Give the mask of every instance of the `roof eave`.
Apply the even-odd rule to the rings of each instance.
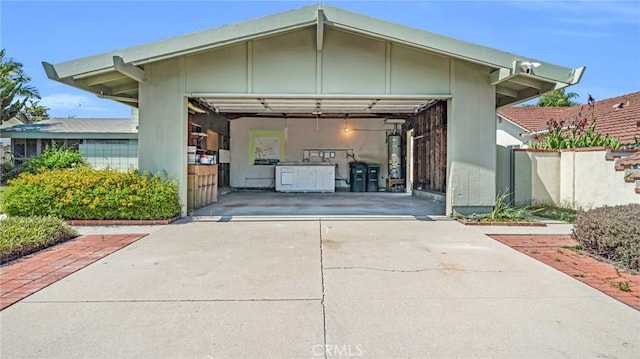
[[[329,6],[312,5],[286,12],[228,25],[191,34],[78,59],[54,65],[43,63],[47,75],[50,79],[100,95],[131,106],[137,106],[136,94],[121,96],[110,93],[110,88],[99,82],[88,86],[83,79],[95,76],[119,72],[123,73],[116,60],[133,72],[144,71],[139,66],[149,63],[200,52],[263,37],[270,36],[311,26],[327,26],[428,51],[461,60],[482,65],[494,70],[489,81],[496,86],[502,83],[529,81],[533,86],[515,92],[504,88],[497,90],[496,108],[503,108],[535,98],[547,92],[572,85],[580,81],[585,67],[573,69],[542,62],[532,59],[417,29],[412,28]],[[533,73],[521,74],[521,64],[534,61],[538,66]]]
[[[54,65],[60,78],[74,77],[79,78],[102,73],[113,69],[113,56],[120,56],[127,62],[137,66],[189,54],[208,50],[256,38],[278,34],[313,25],[316,21],[317,10],[315,6],[308,6],[286,12],[228,25],[145,44],[117,50],[60,63]]]

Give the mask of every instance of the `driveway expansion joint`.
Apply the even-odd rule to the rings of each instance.
[[[199,303],[204,302],[226,302],[224,303],[233,302],[294,302],[317,301],[322,301],[322,298],[258,298],[254,299],[147,299],[115,300],[53,300],[43,301],[31,300],[22,302],[26,304],[47,303],[174,303],[197,302]]]
[[[323,269],[330,270],[367,270],[387,272],[404,273],[415,273],[433,271],[455,271],[459,272],[482,273],[502,273],[506,271],[500,270],[472,270],[464,269],[442,268],[428,268],[407,270],[399,269],[391,269],[370,267],[360,266],[355,266],[351,267],[345,266],[343,267],[328,267]],[[514,274],[514,271],[509,272]]]
[[[319,220],[319,239],[320,261],[320,272],[321,276],[322,296],[321,305],[322,303],[323,325],[323,348],[327,348],[327,319],[326,315],[325,294],[324,266],[323,261],[323,246],[322,223],[322,217]],[[323,350],[324,354],[324,358],[327,359],[327,351]]]

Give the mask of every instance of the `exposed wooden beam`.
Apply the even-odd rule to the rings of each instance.
[[[542,82],[528,77],[520,76],[514,76],[509,79],[510,82],[513,82],[521,85],[539,90],[543,89],[544,85]]]
[[[105,95],[97,94],[98,97],[103,98],[119,101],[123,102],[134,103],[138,103],[138,99],[136,98],[129,97],[125,96],[119,96]]]
[[[116,95],[133,91],[138,90],[138,83],[136,82],[131,82],[133,83],[129,83],[122,85],[113,87],[112,90],[112,95]]]
[[[518,91],[511,89],[506,88],[501,86],[496,86],[496,93],[514,98],[517,98],[518,96]]]
[[[94,85],[89,87],[90,90],[95,93],[101,95],[113,95],[113,92],[111,88],[104,85],[97,84],[99,85]]]
[[[85,82],[87,86],[92,86],[102,84],[106,82],[108,82],[118,80],[125,78],[126,77],[122,74],[117,72],[108,72],[110,73],[106,73],[87,78]]]
[[[316,38],[316,47],[317,51],[322,51],[323,47],[324,31],[324,25],[325,17],[324,12],[320,7],[317,11]]]
[[[129,63],[125,63],[121,56],[113,56],[114,69],[120,73],[126,76],[139,82],[145,82],[145,72],[140,68],[134,65]]]

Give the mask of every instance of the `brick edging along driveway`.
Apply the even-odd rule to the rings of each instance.
[[[575,250],[577,242],[568,235],[487,235],[490,237],[553,268],[570,276],[640,311],[640,275],[632,274],[618,269],[612,264],[600,261],[590,256],[583,251]]]
[[[148,235],[146,234],[122,234],[120,235],[86,235],[54,246],[23,258],[14,261],[0,267],[0,311],[32,294],[65,277],[134,242]]]

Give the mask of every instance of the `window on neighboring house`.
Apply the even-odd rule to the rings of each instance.
[[[13,139],[13,148],[14,164],[21,164],[29,158],[37,155],[37,139]]]
[[[79,150],[79,146],[81,142],[81,140],[77,139],[71,139],[67,140],[67,146],[70,148],[77,150]]]
[[[56,147],[62,147],[64,146],[66,141],[63,139],[42,139],[41,142],[41,152],[44,152],[47,148],[51,148],[55,142]]]

